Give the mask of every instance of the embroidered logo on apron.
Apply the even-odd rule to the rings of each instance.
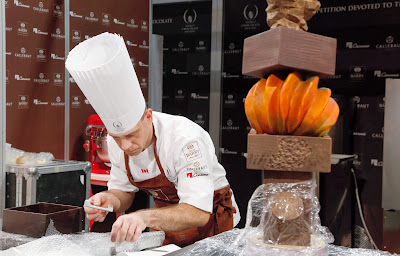
[[[164,193],[161,189],[141,189],[152,196],[156,199],[164,200],[165,201],[169,201],[169,199]]]

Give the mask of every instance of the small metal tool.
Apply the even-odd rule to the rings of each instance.
[[[92,205],[88,199],[86,201],[85,199],[84,206],[91,208],[97,209],[109,212],[113,212],[113,207],[112,205],[108,205],[108,207],[106,208]]]

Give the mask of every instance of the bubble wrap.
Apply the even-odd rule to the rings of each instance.
[[[32,241],[36,239],[22,235],[18,234],[5,233],[7,232],[0,231],[0,250],[6,250],[12,247],[15,247]]]
[[[245,249],[249,239],[254,233],[251,231],[244,229],[234,229],[200,241],[194,244],[192,249],[179,254],[179,251],[175,256],[205,256],[203,255],[212,256],[240,256],[247,255]],[[327,245],[327,252],[329,256],[386,256],[397,255],[377,250],[348,248],[332,245]],[[275,255],[282,256],[282,252],[275,252],[275,254],[267,254],[264,251],[262,255]],[[298,256],[294,252],[291,256]]]
[[[58,235],[45,236],[41,238],[16,247],[14,247],[0,253],[0,256],[68,256],[72,255],[77,256],[109,256],[111,247],[116,246],[110,240],[110,233],[79,233],[81,234]],[[165,234],[162,230],[155,232],[144,232],[139,239],[139,240],[133,243],[125,242],[116,247],[116,253],[138,251],[150,248],[161,246],[165,238]]]
[[[7,145],[6,150],[6,163],[9,164],[16,164],[33,165],[37,165],[46,164],[51,162],[55,159],[52,153],[46,152],[35,153],[27,152],[12,147]]]

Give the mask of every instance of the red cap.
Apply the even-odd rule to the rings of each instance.
[[[104,124],[100,118],[99,115],[95,114],[97,115],[93,115],[89,116],[88,120],[87,121],[87,125],[93,125],[104,126]]]

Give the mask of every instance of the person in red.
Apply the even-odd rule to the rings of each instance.
[[[165,231],[166,237],[164,244],[172,243],[181,246],[185,246],[207,237],[232,229],[240,221],[240,214],[223,167],[218,163],[213,143],[208,133],[195,123],[184,117],[170,115],[153,111],[147,107],[136,75],[123,39],[115,34],[103,33],[81,43],[70,52],[66,62],[66,67],[107,128],[108,132],[108,152],[112,166],[107,191],[101,192],[91,197],[90,202],[94,205],[104,207],[112,204],[115,212],[123,212],[129,208],[134,201],[135,192],[143,190],[154,198],[155,204],[153,209],[145,209],[123,215],[117,219],[112,228],[111,237],[112,242],[136,241],[146,227]],[[89,220],[102,221],[106,218],[107,212],[85,207],[85,211]]]

